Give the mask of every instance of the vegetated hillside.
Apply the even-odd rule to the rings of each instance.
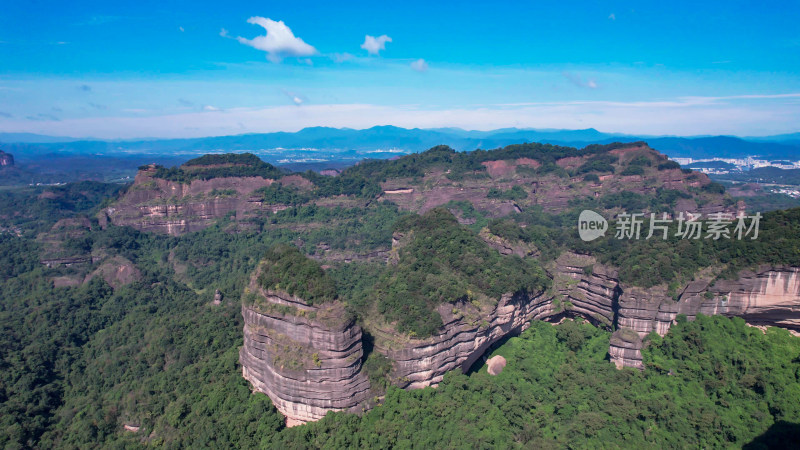
[[[241,227],[253,227],[252,220],[291,206],[364,206],[376,200],[388,200],[409,211],[422,212],[453,202],[467,202],[489,217],[497,217],[539,206],[550,212],[558,212],[585,198],[599,199],[600,208],[610,210],[641,206],[643,212],[689,212],[706,214],[723,211],[733,212],[743,207],[724,194],[724,189],[701,173],[681,170],[678,165],[642,143],[591,145],[581,149],[538,144],[511,145],[502,149],[461,153],[445,146],[388,161],[366,161],[346,169],[336,176],[324,176],[310,171],[302,174],[284,174],[252,155],[209,155],[172,169],[154,166],[143,167],[134,184],[120,200],[105,212],[109,220],[118,225],[130,225],[140,229],[178,234],[198,230],[211,224],[213,220],[234,212]]]
[[[30,187],[0,190],[0,231],[4,231],[29,236],[34,236],[40,232],[48,230],[60,219],[73,217],[77,214],[92,216],[98,212],[99,208],[112,202],[120,191],[124,189],[124,185],[88,181],[84,181],[60,186],[38,187]]]
[[[390,387],[383,405],[363,417],[335,414],[317,424],[288,430],[267,396],[253,395],[237,361],[242,340],[241,294],[260,261],[271,255],[279,270],[265,285],[316,298],[310,287],[320,286],[321,305],[334,293],[367,329],[373,322],[394,321],[394,328],[423,335],[436,327],[432,311],[458,299],[461,310],[491,303],[501,291],[548,287],[541,268],[576,247],[617,268],[631,285],[667,285],[711,266],[724,277],[723,264],[732,270],[764,263],[797,265],[800,210],[765,214],[762,225],[763,241],[678,243],[673,251],[653,241],[581,243],[574,234],[578,212],[587,205],[602,211],[633,207],[653,211],[677,209],[684,193],[697,203],[725,205],[726,200],[707,179],[685,173],[641,147],[576,150],[534,145],[468,156],[444,148],[388,163],[364,163],[338,177],[282,175],[274,182],[247,192],[284,208],[266,209],[243,221],[231,215],[212,216],[204,228],[176,236],[99,223],[94,215],[116,191],[107,185],[70,185],[60,188],[9,193],[0,211],[20,232],[0,232],[0,340],[0,444],[15,447],[70,447],[140,445],[244,447],[281,446],[290,441],[299,446],[442,444],[455,437],[489,445],[564,445],[615,439],[623,445],[717,445],[746,443],[779,421],[800,422],[791,405],[800,403],[788,377],[796,370],[796,340],[774,330],[764,336],[736,322],[732,330],[718,320],[677,326],[676,339],[653,340],[645,372],[617,371],[606,359],[609,333],[566,322],[558,327],[533,324],[519,351],[504,353],[510,364],[496,379],[483,373],[447,375],[439,390],[402,392]],[[480,197],[443,196],[443,208],[412,202],[399,207],[386,192],[395,187],[442,193],[440,184],[466,181],[483,182]],[[569,193],[600,182],[600,196],[588,195],[560,208],[532,202],[532,186],[521,180],[538,181],[537,190],[554,180]],[[200,185],[219,200],[241,195],[212,184],[227,177],[192,180],[187,184],[148,176],[162,194],[176,186],[175,207]],[[392,364],[367,349],[363,363],[372,383],[386,387]],[[86,262],[42,264],[49,247],[90,256]],[[107,261],[138,271],[138,275],[121,283],[107,275]],[[669,173],[673,188],[648,189],[645,179]],[[739,342],[760,348],[742,347],[741,353],[715,347]],[[118,207],[138,191],[134,185],[111,207]],[[519,207],[501,215],[494,206],[513,203]],[[152,197],[153,206],[167,206],[169,197]],[[626,181],[641,192],[625,193]],[[520,200],[519,188],[530,195]]]

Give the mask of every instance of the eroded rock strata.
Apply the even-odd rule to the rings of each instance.
[[[519,334],[531,320],[551,315],[553,306],[551,299],[541,294],[531,295],[522,294],[516,295],[505,294],[495,306],[487,311],[479,311],[477,307],[468,302],[441,305],[438,312],[442,317],[444,324],[442,332],[426,339],[411,339],[400,349],[380,349],[394,362],[394,374],[403,386],[409,388],[419,388],[438,385],[447,371],[459,368],[466,372],[489,348],[492,344],[510,334]],[[380,344],[380,340],[376,340],[376,347]]]
[[[641,351],[644,338],[650,333],[666,334],[678,314],[686,314],[690,320],[698,314],[740,316],[752,324],[777,326],[800,331],[800,267],[762,267],[755,271],[743,271],[737,280],[720,281],[710,286],[708,281],[695,281],[684,287],[676,300],[662,288],[644,289],[619,285],[614,270],[598,265],[592,257],[566,253],[549,268],[554,281],[552,288],[542,293],[505,295],[494,305],[476,305],[469,302],[448,303],[438,308],[444,325],[438,334],[425,339],[415,339],[398,335],[388,325],[374,328],[375,349],[388,357],[393,363],[392,379],[406,389],[438,385],[447,371],[459,368],[466,371],[498,340],[521,332],[534,319],[556,320],[565,316],[581,316],[609,329],[615,329],[609,344],[610,359],[618,367],[643,368]],[[358,411],[369,397],[369,381],[361,371],[362,349],[360,328],[350,321],[329,319],[342,315],[341,305],[337,303],[320,308],[306,305],[302,300],[263,290],[259,294],[266,302],[260,306],[244,306],[245,337],[240,356],[244,375],[256,389],[268,395],[291,424],[320,419],[329,410]]]
[[[359,411],[359,406],[368,398],[370,385],[366,374],[361,371],[363,353],[361,329],[344,311],[344,306],[338,302],[316,306],[308,305],[300,299],[277,292],[263,290],[251,282],[249,290],[253,303],[245,302],[242,309],[244,320],[244,345],[240,351],[240,360],[244,376],[256,390],[267,394],[281,413],[287,417],[287,424],[292,425],[320,419],[329,411]]]
[[[800,330],[800,267],[763,267],[756,271],[743,271],[737,280],[721,280],[710,286],[708,281],[695,281],[686,286],[676,301],[663,290],[633,288],[627,289],[622,286],[617,317],[619,329],[635,331],[640,339],[638,344],[627,339],[624,346],[612,339],[610,353],[616,366],[641,367],[641,339],[651,332],[655,332],[662,336],[666,334],[678,314],[684,314],[691,320],[698,314],[711,315],[739,316],[751,324],[783,327],[795,331]]]
[[[110,220],[113,224],[123,226],[128,225],[144,231],[151,231],[177,235],[200,230],[210,225],[216,220],[232,213],[240,220],[252,213],[264,209],[275,209],[268,205],[264,205],[261,198],[253,194],[257,189],[271,185],[275,180],[258,177],[228,177],[205,180],[196,179],[188,183],[181,183],[162,179],[155,177],[157,169],[153,166],[139,171],[131,188],[111,207],[105,209],[98,215],[102,226]],[[275,205],[275,208],[285,208],[285,205]]]

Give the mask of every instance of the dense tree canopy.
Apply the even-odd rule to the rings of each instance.
[[[252,274],[263,261],[262,286],[282,290],[316,304],[339,298],[363,324],[375,313],[402,332],[424,338],[442,326],[437,309],[459,300],[483,309],[507,293],[545,290],[550,282],[542,268],[567,249],[595,256],[600,262],[617,268],[623,284],[646,287],[687,281],[708,266],[725,276],[762,263],[800,266],[800,209],[765,213],[757,240],[685,240],[671,234],[668,240],[579,240],[574,228],[582,207],[671,209],[679,201],[702,193],[657,188],[650,194],[612,193],[596,198],[579,198],[557,215],[529,205],[521,212],[499,219],[467,202],[452,202],[421,215],[405,212],[393,203],[376,201],[382,180],[393,177],[418,178],[433,170],[450,170],[450,178],[487,176],[483,161],[527,157],[541,162],[534,175],[574,176],[582,169],[590,182],[619,162],[608,153],[622,144],[577,149],[539,144],[525,144],[488,152],[459,153],[444,147],[386,162],[366,161],[334,177],[304,174],[314,185],[302,190],[276,184],[259,192],[265,202],[287,205],[285,210],[244,219],[223,218],[204,230],[174,238],[111,225],[102,230],[94,215],[125,187],[95,182],[0,192],[0,293],[0,447],[17,448],[220,447],[224,448],[481,447],[739,447],[763,435],[775,442],[795,438],[800,417],[800,340],[779,329],[753,329],[739,319],[698,317],[693,323],[681,317],[666,337],[649,336],[644,354],[645,371],[616,370],[608,360],[609,333],[577,320],[554,325],[539,322],[493,351],[509,360],[505,370],[495,378],[479,367],[468,374],[448,373],[439,388],[404,391],[386,385],[392,362],[373,350],[362,364],[372,384],[387,393],[380,406],[363,415],[332,413],[320,422],[288,429],[266,395],[253,395],[237,361],[242,338],[241,299]],[[276,169],[252,155],[211,155],[159,173],[179,181],[231,175],[282,176]],[[92,229],[64,238],[63,246],[90,256],[87,262],[49,267],[40,262],[48,231],[58,219],[86,216]],[[127,284],[112,287],[100,276],[91,277],[104,259],[124,257],[142,273]],[[535,258],[505,257],[484,242],[485,232],[533,245],[541,253]],[[590,166],[566,169],[555,164],[556,158],[589,155]],[[342,206],[315,205],[311,200],[336,196]],[[497,199],[519,198],[513,189],[497,189]],[[634,159],[625,167],[648,167],[647,161]],[[224,295],[221,305],[212,304],[216,289]]]

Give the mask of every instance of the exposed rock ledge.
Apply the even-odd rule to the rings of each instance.
[[[467,371],[486,351],[491,345],[509,334],[519,334],[531,320],[548,316],[553,312],[552,298],[539,294],[531,296],[505,294],[489,313],[476,315],[460,312],[473,306],[469,303],[446,304],[439,307],[439,311],[445,325],[440,333],[423,340],[412,340],[399,350],[381,349],[394,363],[394,375],[408,388],[419,388],[436,385],[442,380],[445,373],[457,368]]]
[[[677,301],[658,289],[622,288],[617,319],[620,330],[637,332],[639,339],[633,339],[628,331],[626,340],[616,334],[612,339],[609,352],[614,363],[619,367],[624,366],[642,368],[641,339],[651,332],[655,332],[662,336],[666,334],[678,314],[684,314],[691,320],[698,314],[711,315],[738,316],[744,318],[749,324],[776,326],[796,331],[800,330],[800,267],[763,267],[755,272],[743,270],[737,280],[722,280],[711,286],[705,281],[695,281],[686,286]]]
[[[550,291],[533,295],[504,295],[495,305],[478,308],[467,302],[442,305],[438,310],[445,324],[440,333],[425,339],[392,339],[390,329],[375,329],[375,348],[393,361],[393,379],[406,389],[437,385],[448,371],[458,368],[467,371],[497,340],[520,332],[536,319],[556,320],[565,316],[581,316],[609,329],[617,328],[610,340],[609,355],[618,368],[627,367],[642,368],[642,339],[652,331],[665,335],[678,314],[686,314],[691,319],[698,314],[740,316],[752,324],[778,326],[800,331],[800,267],[764,267],[755,272],[743,272],[738,280],[717,282],[713,287],[706,281],[695,281],[686,286],[676,301],[663,290],[631,288],[619,285],[614,271],[600,266],[591,257],[569,254],[557,260],[551,271],[555,283]],[[256,389],[269,395],[281,413],[287,416],[287,423],[301,423],[321,418],[328,411],[359,411],[369,397],[369,381],[361,369],[362,351],[360,327],[343,319],[342,305],[336,303],[319,307],[306,305],[302,300],[271,292],[259,291],[263,307],[244,305],[245,337],[240,356],[244,375]],[[319,366],[315,366],[314,352],[318,355]]]
[[[254,276],[248,291],[255,304],[248,304],[247,299],[241,310],[245,320],[244,333],[244,345],[240,350],[240,359],[244,376],[256,390],[267,394],[281,413],[286,416],[288,426],[321,419],[328,411],[357,410],[369,395],[369,380],[361,368],[363,354],[361,329],[353,320],[347,318],[342,304],[338,302],[317,306],[308,305],[298,298],[256,287]]]

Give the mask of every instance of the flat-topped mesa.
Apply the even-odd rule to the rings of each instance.
[[[370,382],[361,369],[363,356],[361,328],[347,314],[343,304],[337,301],[312,306],[298,297],[258,287],[256,273],[246,291],[242,311],[244,319],[244,344],[240,351],[240,360],[244,377],[253,385],[254,389],[269,396],[277,408],[286,417],[288,426],[319,420],[329,411],[360,411],[360,406],[369,396]]]
[[[404,387],[412,389],[438,385],[448,371],[459,368],[466,373],[477,360],[483,356],[492,344],[507,336],[518,334],[526,328],[532,320],[544,317],[552,313],[552,300],[541,293],[530,294],[520,293],[515,295],[506,294],[492,307],[479,307],[470,302],[462,301],[440,305],[437,310],[445,325],[435,334],[425,339],[411,339],[396,347],[390,348],[378,348],[381,346],[388,347],[387,342],[391,341],[390,335],[394,330],[376,330],[376,349],[388,356],[394,363],[393,377]]]
[[[261,209],[284,209],[284,205],[264,205],[263,196],[257,195],[256,190],[270,186],[277,181],[284,184],[298,183],[291,177],[278,179],[281,175],[278,170],[254,156],[255,155],[208,155],[192,160],[177,168],[168,169],[154,164],[140,167],[133,184],[115,204],[103,210],[99,215],[102,225],[110,221],[116,225],[128,225],[141,230],[160,232],[176,235],[199,230],[211,225],[214,221],[231,213],[239,220]]]

